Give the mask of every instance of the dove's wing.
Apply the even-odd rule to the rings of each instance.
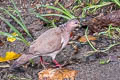
[[[60,49],[62,46],[62,41],[61,32],[62,32],[60,28],[53,28],[45,32],[35,40],[31,46],[30,45],[29,52],[34,54],[34,55],[38,54],[36,55],[43,55],[51,53],[55,51],[60,50]]]

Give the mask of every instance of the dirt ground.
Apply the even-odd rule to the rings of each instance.
[[[120,80],[120,63],[119,59],[120,55],[120,45],[115,46],[111,48],[111,49],[104,53],[97,53],[94,55],[87,57],[83,56],[86,54],[87,51],[93,50],[92,49],[89,44],[85,43],[85,44],[78,43],[78,52],[73,55],[71,60],[69,64],[64,67],[72,69],[77,70],[79,71],[77,75],[75,80]],[[18,4],[17,6],[22,14],[22,16],[24,20],[24,22],[30,31],[32,35],[35,39],[41,34],[50,28],[46,27],[40,19],[35,17],[35,15],[31,14],[30,15],[29,9],[32,8],[30,4],[34,2],[34,0],[26,0],[28,1],[22,0],[15,0],[16,4]],[[37,73],[41,71],[43,68],[40,63],[39,61],[39,57],[35,59],[34,60],[35,64],[34,62],[33,67],[30,63],[29,65],[26,69],[25,67],[25,72],[11,72],[10,73],[9,68],[0,68],[0,80],[38,80],[38,76]],[[6,51],[14,51],[17,53],[22,53],[26,52],[29,47],[28,47],[23,43],[19,41],[16,40],[15,42],[11,43],[5,40],[3,46],[0,46],[0,56],[4,56]],[[101,36],[95,41],[93,41],[94,44],[96,48],[104,49],[104,47],[110,46],[109,45],[120,41],[120,40],[111,39],[105,36]],[[57,55],[56,60],[63,64],[74,52],[75,51],[71,45],[67,45],[65,49],[59,54]],[[5,0],[0,0],[0,7],[7,7],[12,4],[9,1]],[[8,32],[7,27],[8,27],[4,22],[0,20],[0,28],[3,32],[4,31]],[[82,28],[78,29],[75,36],[77,35],[81,36],[84,35],[85,31],[85,28]],[[107,60],[111,58],[112,59],[109,63],[105,64],[100,64],[100,60]],[[12,23],[18,28],[20,27],[9,17],[5,15],[8,20]],[[52,58],[44,57],[44,60],[51,63],[50,65],[48,66],[53,65],[51,59]],[[4,65],[7,64],[11,65],[12,64],[14,60],[13,61],[2,63],[0,63],[0,65]],[[25,38],[31,42],[33,41],[28,37]],[[1,36],[0,37],[1,38],[5,39],[7,37]],[[31,29],[32,26],[36,27],[36,29]],[[24,4],[22,3],[23,1],[24,3]],[[45,0],[40,0],[43,1]],[[8,31],[11,32],[13,31]],[[0,13],[2,13],[1,11]]]

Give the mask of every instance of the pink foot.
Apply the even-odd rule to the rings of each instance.
[[[43,64],[49,64],[51,63],[44,62],[42,56],[40,56],[40,62]]]
[[[57,65],[54,67],[63,67],[55,60],[52,61]]]

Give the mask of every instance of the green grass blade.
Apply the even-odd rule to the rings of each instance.
[[[64,6],[59,3],[57,4],[65,11],[66,15],[68,15],[71,19],[72,17],[72,19],[76,17],[74,16],[69,12],[71,11],[68,11],[68,10],[64,8]]]
[[[92,48],[94,51],[98,51],[97,50],[92,44],[89,40],[87,35],[89,34],[87,34],[88,30],[88,26],[85,31],[85,37],[87,40],[89,44]]]
[[[14,36],[9,33],[0,31],[0,35],[3,35],[4,36],[16,38],[18,40],[22,41],[22,39],[18,37]]]
[[[54,28],[58,26],[55,25],[55,20],[52,20],[51,23],[52,24]]]
[[[34,14],[37,18],[39,18],[47,23],[51,23],[51,21],[50,21],[44,17],[40,15],[42,14],[35,12],[35,10],[33,9],[29,9],[30,13],[30,14]]]
[[[0,19],[4,21],[13,31],[17,33],[20,38],[21,36],[22,42],[23,40],[25,44],[26,43],[28,46],[28,43],[22,35],[13,25],[9,23],[9,21],[4,18],[1,16],[0,15]]]
[[[39,5],[36,7],[46,7],[52,9],[53,9],[62,13],[65,14],[65,15],[70,17],[71,19],[71,16],[63,10],[59,8],[53,6],[45,5]]]
[[[16,5],[13,0],[11,0],[12,3],[15,9],[17,14],[21,21],[21,26],[28,35],[33,39],[26,26],[24,23],[24,22],[21,16],[17,7],[16,6]]]
[[[27,34],[28,32],[27,28],[25,28],[25,26],[14,16],[7,10],[3,8],[0,8],[0,9],[5,11],[5,13],[6,13],[16,21],[25,31]]]
[[[45,5],[37,5],[37,8],[42,7],[46,7],[52,9],[53,9],[62,13],[66,14],[65,11],[64,11],[61,9],[53,6]]]
[[[37,17],[48,23],[52,23],[51,22],[42,16],[40,16],[42,15],[38,13],[34,13],[36,16]]]
[[[41,14],[41,16],[57,16],[62,17],[68,20],[72,19],[68,17],[63,15],[57,14]]]
[[[118,0],[111,0],[114,2],[120,7],[120,1]]]
[[[82,9],[83,10],[82,15],[82,17],[85,17],[86,15],[86,13],[85,15],[86,11],[95,11],[99,8],[106,6],[111,4],[111,2],[102,2],[101,4],[95,5],[87,6]]]

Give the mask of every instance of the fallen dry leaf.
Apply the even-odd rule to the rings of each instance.
[[[15,59],[19,58],[21,55],[22,54],[18,54],[12,51],[10,52],[6,52],[6,56],[4,57],[0,57],[0,62],[3,62]]]
[[[2,40],[0,40],[0,46],[3,46],[4,44]]]
[[[91,31],[94,32],[99,32],[103,30],[101,29],[105,29],[104,28],[109,26],[110,25],[111,25],[115,27],[119,27],[120,25],[120,17],[119,13],[120,15],[120,10],[114,10],[116,11],[109,12],[106,14],[107,13],[102,13],[99,15],[93,18],[91,17],[86,17],[86,20],[81,23],[82,26],[88,26]]]
[[[69,69],[63,69],[65,68],[59,69],[61,68],[57,69],[59,68],[56,69],[50,68],[43,70],[42,71],[38,73],[39,79],[40,80],[75,80],[75,77],[78,71]]]
[[[7,37],[7,41],[12,42],[13,42],[17,39],[12,37],[11,37]],[[17,36],[18,36],[18,34],[14,32],[15,33],[13,33],[10,35]]]
[[[87,42],[87,40],[85,36],[82,36],[81,39],[80,37],[78,41],[81,42]],[[96,40],[96,37],[92,36],[93,35],[88,35],[88,40]]]

